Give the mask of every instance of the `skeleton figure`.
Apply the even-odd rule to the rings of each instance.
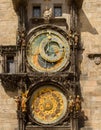
[[[80,96],[78,94],[75,100],[75,108],[76,112],[80,111],[81,107],[81,103]]]

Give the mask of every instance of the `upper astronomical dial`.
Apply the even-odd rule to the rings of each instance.
[[[33,69],[34,70],[41,72],[55,72],[60,70],[66,65],[69,63],[70,49],[69,43],[68,42],[64,37],[63,35],[62,35],[58,32],[51,29],[44,29],[46,30],[41,30],[36,32],[31,38],[30,36],[29,42],[27,48],[27,60],[30,65]]]

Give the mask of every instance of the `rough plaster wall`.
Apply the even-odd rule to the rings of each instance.
[[[16,31],[18,22],[16,13],[14,11],[13,7],[12,0],[0,0],[0,45],[12,45],[16,44]],[[17,119],[16,108],[16,104],[14,100],[14,95],[16,95],[16,93],[14,92],[9,92],[4,89],[1,83],[1,80],[0,83],[0,130],[15,130],[16,127],[17,129]],[[0,55],[0,60],[2,59]],[[0,73],[1,71],[1,66],[0,68]]]
[[[84,101],[83,102],[83,108],[88,119],[85,123],[86,126],[85,129],[89,130],[90,127],[90,130],[100,130],[101,128],[101,64],[99,65],[97,65],[93,62],[95,61],[88,58],[88,54],[94,53],[95,54],[101,54],[101,0],[84,0],[82,8],[79,13],[80,15],[80,23],[81,39],[83,46],[85,50],[83,52],[81,56],[82,57],[81,64],[81,79],[80,81],[81,89]]]
[[[16,92],[14,92],[6,91],[2,86],[0,81],[0,130],[16,130],[16,129],[18,126],[18,124],[16,110],[16,104],[14,100],[14,96],[16,95]]]
[[[16,13],[15,12],[13,8],[12,0],[0,0],[0,45],[5,45],[10,44],[14,45],[16,42],[16,31],[18,22]]]

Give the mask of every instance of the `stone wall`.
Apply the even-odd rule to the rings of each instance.
[[[82,54],[81,63],[81,77],[80,82],[83,99],[83,108],[85,112],[85,116],[87,116],[87,121],[85,121],[86,126],[87,125],[84,130],[100,130],[101,128],[101,64],[97,65],[94,62],[94,60],[89,58],[88,55],[91,54],[101,54],[101,0],[97,1],[98,0],[84,0],[82,8],[79,13],[80,17],[80,23],[81,39],[82,45],[83,43],[84,50]]]
[[[18,127],[17,115],[16,110],[17,110],[15,100],[14,102],[14,98],[16,94],[16,92],[13,92],[5,90],[2,86],[0,82],[0,130],[16,130]]]
[[[0,0],[0,45],[14,44],[13,45],[16,43],[16,32],[18,21],[17,16],[13,8],[13,5],[12,0]]]
[[[0,45],[12,45],[16,44],[16,32],[18,24],[17,16],[13,8],[12,0],[0,0]],[[14,130],[18,127],[17,124],[16,106],[16,104],[14,100],[14,96],[16,95],[16,92],[11,92],[4,89],[1,83],[1,80],[0,83],[0,130]],[[0,71],[1,73],[1,69],[0,67]],[[1,56],[0,59],[1,61]]]

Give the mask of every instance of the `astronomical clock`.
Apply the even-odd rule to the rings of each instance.
[[[70,47],[69,43],[65,37],[61,33],[63,33],[63,30],[61,29],[58,30],[62,32],[60,33],[58,31],[51,29],[51,25],[49,28],[44,29],[41,27],[38,28],[34,30],[34,33],[31,37],[30,34],[33,32],[29,32],[29,37],[30,36],[28,43],[27,50],[27,60],[29,65],[32,69],[33,71],[44,72],[55,72],[63,70],[69,63],[70,59]],[[56,29],[58,29],[57,27]]]
[[[45,85],[40,86],[40,88],[36,89],[31,96],[29,103],[30,109],[29,108],[30,116],[31,119],[34,123],[34,121],[39,124],[42,125],[53,125],[58,123],[56,122],[58,122],[64,117],[66,117],[67,113],[67,98],[66,96],[57,86],[49,84],[50,85],[46,84],[43,84]]]
[[[78,44],[79,42],[79,36],[76,30],[78,24],[77,11],[78,11],[77,4],[75,4],[76,0],[74,2],[64,1],[67,3],[59,5],[52,1],[48,0],[40,1],[43,3],[37,5],[37,1],[17,0],[13,1],[15,10],[18,16],[18,25],[17,36],[15,45],[7,46],[0,46],[0,52],[2,59],[2,64],[3,72],[0,76],[2,83],[7,90],[10,88],[10,90],[17,90],[18,96],[14,99],[17,103],[18,128],[18,130],[45,130],[49,129],[56,130],[78,130],[78,116],[81,109],[81,104],[79,88],[79,79],[78,70],[77,63],[78,65],[77,58],[77,52],[80,48]],[[44,2],[52,2],[51,6],[54,7],[54,16],[51,8],[43,10],[45,4]],[[31,18],[27,17],[28,12],[31,7],[30,12],[33,7],[33,12],[35,15]],[[62,16],[62,11],[66,6],[68,2],[67,10],[69,11],[67,15],[66,14]],[[44,13],[42,18],[41,11],[45,12]],[[65,18],[70,14],[69,18],[72,19]],[[70,21],[70,25],[66,22]],[[70,27],[70,31],[68,28],[68,25]],[[42,5],[42,10],[40,5]],[[36,4],[32,3],[35,2]],[[27,3],[30,2],[30,4]]]
[[[77,100],[79,102],[76,107],[75,91],[74,90],[75,86],[74,82],[76,77],[75,76],[75,50],[77,43],[77,35],[73,34],[73,37],[71,33],[68,33],[59,27],[55,25],[48,24],[44,24],[44,25],[39,26],[30,30],[27,35],[26,42],[27,40],[26,47],[26,53],[27,75],[31,83],[29,88],[28,86],[28,89],[26,93],[26,90],[22,97],[22,103],[24,99],[25,107],[23,103],[22,106],[22,112],[23,110],[26,114],[27,112],[28,121],[32,124],[28,126],[27,127],[28,130],[32,127],[36,128],[36,126],[40,128],[41,126],[46,128],[49,127],[53,129],[55,127],[63,127],[63,129],[65,129],[72,130],[71,126],[71,124],[75,122],[71,122],[71,117],[73,117],[80,107],[80,105],[79,96]],[[27,99],[26,101],[25,103],[25,99]]]
[[[17,104],[18,124],[19,130],[41,130],[44,128],[45,130],[50,129],[57,130],[55,129],[62,130],[78,130],[77,124],[78,118],[78,114],[81,109],[81,102],[80,97],[77,92],[76,88],[78,89],[77,83],[78,77],[77,79],[76,64],[76,59],[78,44],[78,37],[77,33],[69,32],[68,33],[58,26],[53,24],[45,23],[41,25],[33,28],[30,28],[26,35],[24,31],[25,30],[21,30],[21,34],[19,34],[17,46],[7,48],[2,47],[2,52],[4,56],[9,61],[16,59],[18,60],[17,63],[18,68],[15,69],[20,71],[13,74],[13,72],[9,73],[9,75],[6,71],[7,78],[4,78],[2,74],[3,83],[8,86],[8,85],[13,87],[18,86],[18,95],[15,100],[16,100]],[[9,66],[8,72],[13,67]],[[7,64],[8,66],[12,64]],[[4,62],[7,63],[9,62]]]
[[[63,84],[60,80],[59,78],[62,77],[58,75],[63,75],[65,69],[69,66],[70,62],[71,49],[70,48],[70,42],[68,39],[68,35],[65,31],[58,27],[54,25],[55,26],[47,25],[43,25],[33,29],[28,33],[27,39],[26,56],[27,62],[27,66],[30,71],[35,74],[31,79],[36,78],[37,80],[38,81],[32,80],[33,83],[34,81],[34,85],[32,84],[28,95],[29,99],[28,100],[28,113],[30,121],[33,123],[44,126],[52,126],[57,125],[63,121],[68,118],[69,113],[68,102],[70,94],[69,90],[66,89]],[[41,76],[41,78],[37,78]],[[65,81],[65,76],[64,79]]]

